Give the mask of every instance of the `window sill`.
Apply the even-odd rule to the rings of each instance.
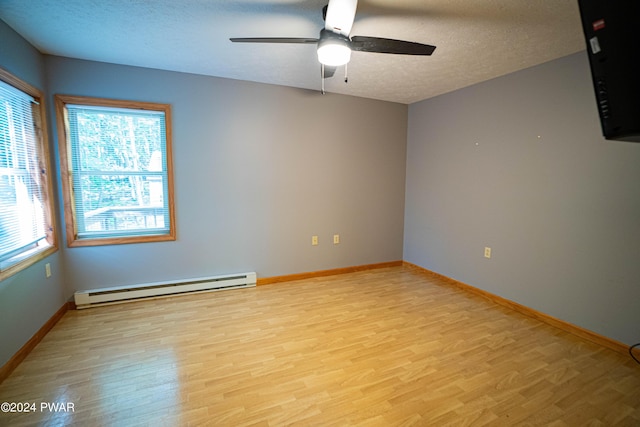
[[[37,262],[47,257],[57,251],[57,246],[49,244],[45,244],[23,252],[13,257],[0,262],[0,280],[3,280],[31,266]]]

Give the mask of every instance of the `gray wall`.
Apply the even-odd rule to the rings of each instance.
[[[586,55],[583,52],[409,106],[404,254],[405,260],[628,344],[640,341],[640,172],[640,144],[604,140],[601,135]],[[484,246],[492,247],[492,259],[483,258]]]
[[[59,251],[25,270],[0,282],[0,366],[4,365],[43,325],[66,302],[62,266]],[[42,57],[34,48],[0,20],[0,66],[22,80],[44,91],[44,65]],[[44,264],[50,263],[53,275],[46,280]]]
[[[398,260],[402,260],[407,114],[406,105],[294,89],[232,80],[46,56],[45,60],[49,94],[69,94],[167,103],[172,104],[175,193],[178,240],[173,242],[73,248],[64,250],[69,291],[248,271],[255,271],[263,277]],[[311,247],[311,235],[319,235],[320,245]],[[333,233],[340,233],[341,244],[333,246]]]

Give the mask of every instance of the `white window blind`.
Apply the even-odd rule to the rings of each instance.
[[[41,169],[38,159],[38,127],[40,123],[39,108],[32,97],[8,84],[0,81],[0,264],[27,250],[34,248],[46,239],[44,207],[42,203],[41,184]]]
[[[168,234],[171,227],[169,209],[165,112],[160,111],[67,104],[68,136],[70,141],[72,177],[77,238],[123,237]]]

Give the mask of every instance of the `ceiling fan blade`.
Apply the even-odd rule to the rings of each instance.
[[[351,31],[355,17],[357,5],[357,0],[329,0],[325,16],[325,29],[348,37]]]
[[[301,38],[273,37],[261,37],[259,38],[230,38],[231,43],[232,42],[257,43],[285,43],[308,44],[314,44],[318,42],[318,39],[314,38]]]
[[[400,40],[362,36],[355,36],[351,38],[351,48],[355,51],[410,55],[431,55],[434,51],[436,47],[435,46]]]

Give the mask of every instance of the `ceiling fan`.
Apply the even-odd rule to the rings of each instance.
[[[318,38],[265,37],[251,38],[230,38],[231,42],[258,43],[277,43],[316,44],[318,59],[321,65],[322,93],[324,93],[324,79],[333,76],[338,66],[346,65],[350,60],[352,51],[425,56],[430,55],[434,52],[436,46],[407,41],[375,37],[361,36],[350,36],[351,31],[355,16],[357,5],[357,0],[329,0],[328,4],[323,9],[323,18],[326,24],[321,30]],[[345,69],[345,82],[347,82],[346,71]]]

